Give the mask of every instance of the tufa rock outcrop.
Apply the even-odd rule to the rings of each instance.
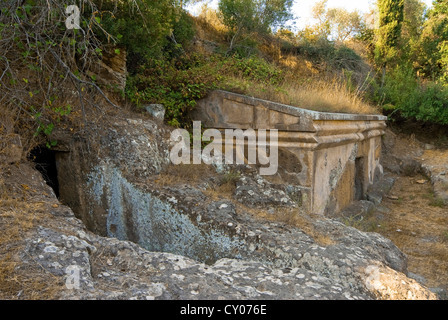
[[[213,263],[205,264],[184,256],[165,252],[151,252],[130,241],[102,237],[87,230],[82,221],[76,218],[70,208],[60,204],[39,173],[28,165],[10,166],[2,174],[10,199],[28,197],[29,212],[37,221],[14,246],[7,244],[14,253],[11,258],[17,274],[34,270],[33,276],[43,275],[58,280],[54,295],[58,299],[295,299],[435,299],[434,295],[413,280],[405,277],[406,260],[403,254],[388,240],[376,234],[367,234],[330,220],[316,220],[316,227],[319,231],[328,233],[337,243],[327,246],[320,245],[298,228],[279,223],[258,220],[247,214],[236,214],[228,202],[217,202],[207,205],[207,212],[214,215],[218,211],[222,210],[227,223],[231,217],[240,240],[240,258],[222,257]],[[2,210],[1,224],[5,223],[7,211]],[[27,189],[20,188],[20,184],[27,184]]]
[[[37,264],[43,266],[44,270],[62,279],[63,284],[57,294],[57,298],[102,299],[118,298],[125,299],[416,299],[434,299],[435,295],[406,276],[406,256],[389,240],[375,233],[364,233],[334,220],[307,216],[310,225],[303,228],[264,218],[257,214],[268,207],[278,211],[285,207],[294,208],[296,194],[287,184],[280,186],[264,181],[262,177],[252,174],[249,167],[232,168],[240,172],[232,196],[217,199],[209,195],[217,176],[203,176],[198,184],[187,184],[181,180],[164,185],[157,182],[162,171],[170,171],[168,159],[169,141],[169,130],[151,120],[137,119],[120,119],[107,126],[99,126],[86,137],[78,137],[60,144],[69,147],[56,154],[62,202],[73,208],[75,216],[70,208],[60,204],[35,170],[27,174],[26,163],[19,169],[11,168],[5,178],[19,175],[21,183],[30,183],[36,191],[30,201],[55,203],[43,211],[52,218],[42,220],[25,236],[23,250],[16,256],[25,268]],[[22,191],[11,183],[8,188],[10,193]],[[255,200],[249,203],[245,200],[251,189]],[[320,242],[317,235],[324,235],[328,240],[326,244]]]

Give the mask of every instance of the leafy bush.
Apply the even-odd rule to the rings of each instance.
[[[199,62],[200,57],[195,56],[190,59],[177,59],[172,61],[151,59],[144,65],[140,69],[139,73],[128,80],[126,92],[129,99],[138,106],[142,106],[143,103],[160,103],[164,105],[166,109],[166,114],[165,118],[170,125],[177,126],[188,126],[186,116],[196,105],[196,101],[204,97],[209,89],[213,88],[218,74],[212,70],[206,61]]]
[[[184,48],[188,46],[195,34],[194,24],[193,19],[186,11],[180,10],[173,22],[173,30],[170,36],[170,41],[168,41],[163,50],[166,56],[170,59],[180,57],[185,53]]]
[[[46,143],[51,148],[56,142],[51,140],[52,131],[60,126],[69,127],[73,130],[81,129],[89,111],[94,112],[91,107],[93,103],[97,106],[99,96],[110,102],[101,89],[91,80],[102,49],[102,44],[98,39],[104,31],[100,30],[95,34],[93,29],[98,27],[98,11],[94,3],[89,0],[83,1],[83,15],[80,20],[82,30],[68,30],[64,22],[67,17],[66,8],[74,2],[70,0],[25,0],[21,1],[2,1],[0,7],[0,115],[13,115],[13,127],[9,126],[8,131],[19,133],[25,150],[30,151],[35,145]],[[5,125],[0,122],[0,128]]]
[[[381,105],[387,104],[392,105],[396,108],[403,109],[409,104],[409,101],[413,101],[418,93],[418,83],[415,77],[412,69],[408,66],[399,66],[385,75],[384,83],[382,87],[379,83],[375,83],[374,100]]]
[[[149,59],[145,65],[141,66],[136,75],[129,77],[127,85],[127,97],[134,103],[141,106],[145,103],[162,103],[166,109],[166,120],[170,125],[188,127],[189,125],[187,115],[196,105],[196,101],[204,97],[212,89],[226,88],[229,81],[234,78],[243,78],[254,83],[259,83],[265,85],[277,85],[283,81],[283,71],[255,55],[248,58],[241,58],[237,56],[227,57],[218,54],[207,57],[197,54],[190,54],[173,59],[169,61],[165,59]]]
[[[354,50],[343,45],[336,45],[335,43],[324,38],[320,38],[316,40],[311,40],[304,37],[299,43],[298,50],[298,54],[302,55],[316,62],[325,64],[330,68],[334,68],[337,70],[345,69],[352,70],[357,70],[362,62],[363,63],[362,59]]]
[[[175,17],[175,11],[171,0],[157,0],[159,1],[147,0],[111,1],[93,0],[98,8],[98,15],[95,17],[101,28],[107,31],[117,42],[117,46],[124,46],[129,52],[143,54],[160,55],[163,47],[167,42],[166,38],[171,32]],[[112,40],[109,37],[101,36],[102,43],[106,43]]]
[[[421,121],[442,124],[448,124],[448,88],[440,84],[434,82],[430,82],[424,85],[420,83],[415,77],[411,67],[402,65],[387,74],[382,89],[378,84],[376,90],[376,95],[373,99],[384,107],[387,112],[397,112],[400,116]]]
[[[419,93],[414,103],[410,102],[408,108],[403,108],[402,114],[408,117],[413,117],[418,120],[428,122],[443,124],[448,124],[448,88],[436,83],[431,83],[424,87],[420,88]]]
[[[237,56],[235,56],[231,59],[227,59],[227,64],[232,70],[234,74],[238,74],[243,77],[249,80],[253,80],[259,82],[267,83],[275,85],[280,83],[283,79],[283,72],[279,68],[275,68],[274,65],[270,64],[263,59],[257,56],[253,56],[246,58],[240,58]]]

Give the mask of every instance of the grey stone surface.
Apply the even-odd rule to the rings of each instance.
[[[153,117],[156,119],[160,120],[164,120],[166,110],[164,106],[161,104],[151,104],[144,106],[145,110]]]
[[[378,260],[373,261],[374,255],[368,251],[384,251],[384,247],[392,248],[390,242],[378,236],[373,237],[355,230],[348,230],[340,224],[328,221],[321,223],[320,227],[339,235],[342,228],[348,232],[340,245],[325,247],[319,245],[298,230],[277,224],[257,224],[258,229],[247,233],[248,238],[260,235],[264,238],[271,236],[270,248],[275,260],[274,264],[263,262],[254,255],[253,259],[239,259],[223,258],[210,265],[204,264],[183,256],[161,252],[150,252],[131,242],[97,236],[87,231],[79,220],[70,220],[72,216],[65,206],[61,206],[51,212],[58,218],[50,225],[40,226],[25,240],[26,245],[23,251],[21,267],[38,264],[45,270],[63,279],[64,285],[58,294],[59,299],[212,299],[260,299],[264,300],[275,299],[375,299],[381,290],[396,291],[394,298],[401,298],[403,294],[421,298],[434,298],[431,294],[412,280],[386,266]],[[400,279],[401,291],[390,287],[390,279]],[[404,258],[396,251],[392,255],[397,261]],[[397,268],[404,268],[399,262],[390,264]],[[278,231],[283,231],[283,235],[275,236]],[[219,203],[217,209],[226,203]],[[56,214],[60,209],[65,213]]]
[[[47,210],[52,219],[43,219],[24,239],[21,261],[22,268],[42,266],[41,270],[62,278],[65,284],[58,293],[59,299],[325,299],[434,299],[436,295],[406,276],[407,258],[390,240],[375,233],[365,233],[328,218],[303,215],[310,221],[308,225],[291,225],[258,217],[255,211],[271,208],[294,208],[290,190],[274,185],[255,175],[242,173],[233,196],[237,199],[211,199],[200,188],[181,182],[166,186],[155,184],[153,176],[166,162],[167,154],[162,132],[148,130],[156,126],[152,121],[116,120],[121,124],[99,132],[100,153],[82,158],[91,165],[80,165],[74,160],[71,171],[85,173],[86,179],[76,180],[77,186],[71,192],[86,202],[77,204],[84,207],[83,222],[77,219],[71,209],[61,204]],[[30,202],[57,201],[41,178],[34,174],[25,176],[20,183],[34,184],[41,195],[32,198]],[[238,195],[238,186],[256,192],[251,210],[244,209],[244,194]],[[106,231],[103,236],[89,231],[92,219]],[[72,144],[72,152],[81,154],[82,145]],[[319,236],[328,238],[326,245],[319,241]]]
[[[394,177],[385,176],[379,180],[369,187],[366,197],[367,200],[372,202],[373,204],[377,206],[381,203],[384,196],[387,195],[392,188],[395,181]]]
[[[255,172],[251,171],[247,171],[237,182],[234,197],[238,201],[252,207],[272,208],[276,206],[298,207],[298,200],[294,201],[293,199],[300,199],[302,197],[296,194],[301,190],[296,190],[295,186],[281,185],[276,185],[271,183]]]
[[[444,164],[440,165],[441,164],[432,164],[431,161],[428,161],[422,165],[422,169],[424,173],[430,180],[433,187],[436,198],[440,199],[444,204],[448,204],[448,176],[446,173],[448,170],[448,165]]]

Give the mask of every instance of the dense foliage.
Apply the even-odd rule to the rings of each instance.
[[[126,52],[128,73],[126,86],[120,97],[139,108],[148,103],[163,103],[166,108],[166,123],[175,126],[189,127],[188,113],[195,107],[197,101],[214,88],[226,89],[287,103],[323,105],[315,96],[328,95],[328,100],[337,100],[331,96],[337,87],[344,99],[340,104],[352,104],[357,108],[367,101],[382,108],[392,119],[403,118],[448,125],[448,1],[436,0],[430,10],[419,0],[377,0],[378,17],[374,14],[367,18],[344,9],[327,8],[327,0],[319,1],[313,11],[318,24],[296,32],[286,29],[285,22],[291,18],[292,0],[221,0],[213,16],[217,18],[207,28],[213,40],[200,39],[205,30],[197,31],[199,18],[193,18],[185,9],[185,5],[201,0],[84,0],[78,2],[81,12],[81,30],[67,30],[63,22],[67,15],[64,9],[74,1],[39,0],[3,1],[0,5],[0,108],[9,112],[36,135],[50,136],[53,129],[64,119],[77,117],[85,120],[89,110],[100,110],[97,100],[92,93],[98,93],[108,104],[115,106],[96,81],[95,67],[105,54],[119,55],[122,50]],[[0,131],[15,127],[0,117]],[[207,40],[213,49],[201,50],[196,45]],[[322,82],[333,83],[339,84],[320,91]],[[75,102],[65,93],[68,89],[78,95]],[[312,92],[313,99],[306,98],[304,92]],[[330,109],[326,100],[324,110]]]
[[[448,1],[434,1],[433,6],[425,15],[424,6],[419,0],[404,0],[404,7],[398,6],[399,2],[379,1],[380,9],[389,13],[386,17],[393,13],[394,18],[389,21],[380,21],[380,23],[388,23],[396,28],[389,27],[391,42],[377,40],[376,46],[377,60],[389,65],[380,83],[377,87],[373,101],[386,107],[387,111],[393,110],[392,120],[399,116],[431,123],[448,124],[448,80],[447,76],[448,47]],[[399,30],[397,22],[401,21],[403,28]],[[378,39],[384,38],[380,28]],[[401,10],[403,10],[403,21],[401,17]]]
[[[404,0],[378,0],[379,22],[379,26],[376,32],[375,57],[378,64],[383,67],[398,55],[397,48],[399,43],[404,15]]]

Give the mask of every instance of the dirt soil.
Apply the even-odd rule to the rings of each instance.
[[[425,279],[417,279],[430,288],[436,287],[448,289],[448,208],[435,200],[430,182],[424,176],[418,175],[414,177],[398,176],[389,196],[383,200],[382,206],[378,208],[374,214],[380,226],[377,231],[394,242],[408,257],[408,271],[423,277]]]
[[[446,298],[446,292],[448,288],[448,205],[436,197],[430,178],[424,175],[417,167],[409,166],[402,172],[392,174],[396,179],[393,187],[380,206],[376,209],[371,218],[377,223],[375,231],[392,240],[408,257],[408,269],[410,276],[430,288],[444,289],[438,294]],[[394,132],[388,132],[384,141],[386,145],[386,152],[391,152],[384,159],[389,162],[391,156],[408,164],[415,160],[419,163],[430,163],[436,165],[444,164],[448,167],[448,151],[445,146],[434,141],[431,143],[423,137],[413,134]]]

